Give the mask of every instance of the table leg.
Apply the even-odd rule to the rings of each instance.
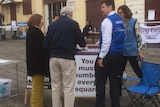
[[[27,104],[28,94],[28,90],[29,89],[25,88],[24,99],[24,104],[26,105]]]

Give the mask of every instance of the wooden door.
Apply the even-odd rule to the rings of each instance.
[[[86,14],[87,18],[86,20],[90,21],[93,27],[94,27],[98,30],[96,31],[99,31],[101,22],[102,22],[105,16],[103,16],[101,10],[101,6],[100,8],[102,0],[86,0],[86,12],[87,16]]]
[[[15,3],[11,3],[10,6],[11,19],[11,20],[15,20],[16,21],[17,20],[16,15],[16,4]]]

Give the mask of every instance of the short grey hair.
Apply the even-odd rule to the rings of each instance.
[[[60,13],[61,16],[66,15],[71,15],[73,13],[72,9],[66,6],[64,7],[62,7]]]

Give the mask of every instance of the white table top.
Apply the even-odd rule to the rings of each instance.
[[[14,60],[2,59],[0,59],[0,66],[3,65],[11,64],[14,63],[18,63],[20,61]]]

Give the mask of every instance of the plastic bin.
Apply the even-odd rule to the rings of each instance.
[[[11,95],[11,89],[12,79],[2,78],[0,78],[0,99],[4,98]]]

